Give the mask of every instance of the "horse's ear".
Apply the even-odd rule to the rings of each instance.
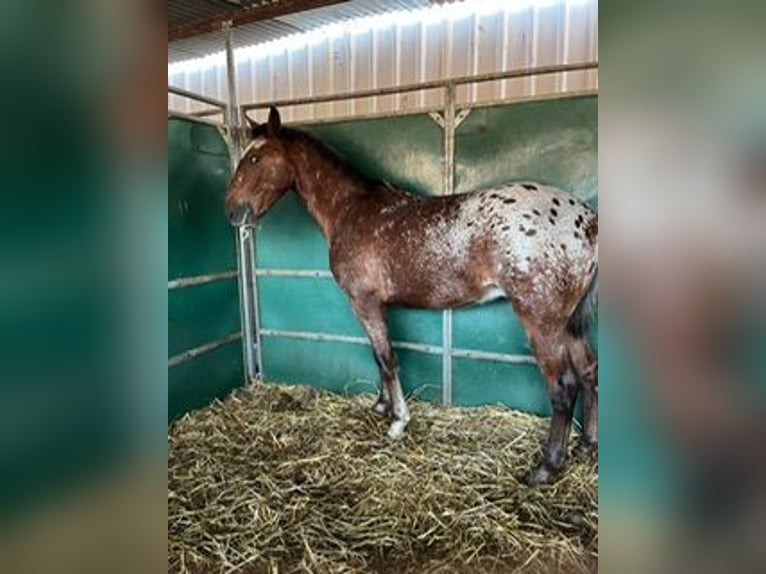
[[[274,136],[278,134],[281,127],[281,120],[280,115],[277,109],[273,105],[270,109],[268,120],[268,134]]]

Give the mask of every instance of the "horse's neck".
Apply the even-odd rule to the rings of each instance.
[[[337,229],[339,220],[343,214],[364,191],[362,180],[347,167],[339,164],[314,148],[313,142],[299,141],[292,145],[291,154],[296,173],[296,186],[298,194],[302,197],[310,214],[315,220],[328,240],[332,238]]]

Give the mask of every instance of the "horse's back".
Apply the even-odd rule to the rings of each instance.
[[[331,249],[331,263],[337,279],[346,290],[369,290],[388,302],[419,307],[450,307],[468,304],[482,299],[489,288],[534,275],[585,273],[592,262],[597,230],[597,216],[584,204],[561,190],[539,184],[526,183],[506,186],[446,197],[430,198],[381,193],[371,198],[352,214],[353,220]]]
[[[570,194],[554,187],[533,183],[523,183],[477,192],[465,203],[461,216],[462,221],[478,221],[489,244],[495,272],[495,281],[503,287],[519,311],[521,307],[535,310],[537,314],[567,315],[577,303],[598,270],[598,216],[587,205]]]

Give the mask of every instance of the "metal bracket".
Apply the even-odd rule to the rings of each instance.
[[[455,129],[457,129],[470,113],[472,108],[465,108],[457,112],[455,116]]]
[[[429,116],[444,130],[446,126],[446,122],[444,117],[442,113],[440,112],[429,112]]]

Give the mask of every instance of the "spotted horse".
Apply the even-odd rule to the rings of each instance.
[[[389,305],[431,309],[456,308],[501,297],[509,300],[526,331],[549,392],[553,414],[541,462],[526,477],[530,485],[551,482],[564,469],[574,405],[580,389],[583,393],[584,421],[579,450],[584,457],[597,452],[597,358],[586,339],[597,305],[598,247],[598,216],[585,204],[562,190],[537,183],[516,183],[451,196],[423,197],[356,172],[328,147],[306,132],[282,126],[278,111],[272,107],[266,124],[250,121],[251,140],[234,173],[225,199],[226,214],[233,225],[251,224],[263,215],[289,190],[293,188],[323,232],[329,246],[331,272],[347,296],[371,343],[381,376],[380,394],[373,408],[376,413],[393,417],[388,433],[393,440],[401,436],[411,418],[398,377],[397,359],[390,342],[385,313]]]

